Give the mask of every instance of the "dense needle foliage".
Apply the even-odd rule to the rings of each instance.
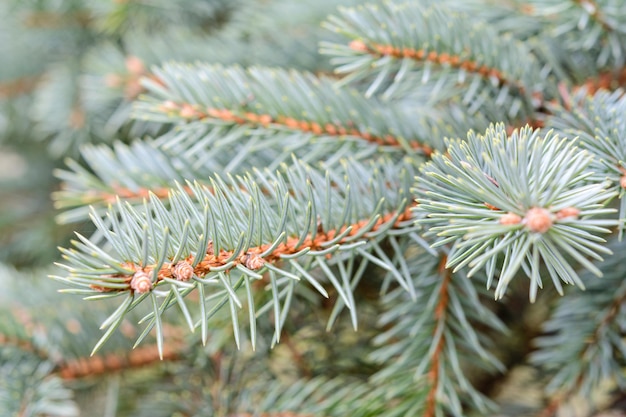
[[[304,0],[145,0],[0,1],[0,415],[25,417],[200,416],[249,417],[376,416],[587,416],[617,406],[626,388],[626,242],[621,238],[626,224],[626,10],[623,0]]]

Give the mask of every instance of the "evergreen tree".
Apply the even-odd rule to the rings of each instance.
[[[372,416],[586,416],[617,406],[626,388],[626,241],[626,94],[626,6],[623,0],[342,0],[269,1],[239,0],[7,0],[0,3],[0,284],[0,416],[200,416],[249,417]]]

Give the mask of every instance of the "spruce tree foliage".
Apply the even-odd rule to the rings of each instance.
[[[623,233],[626,220],[626,9],[622,0],[371,0],[317,1],[132,0],[10,1],[0,2],[0,236],[0,415],[19,416],[445,416],[545,416],[568,412],[576,401],[587,404],[577,415],[592,415],[626,391],[626,298]],[[539,400],[510,400],[497,391],[522,367],[533,367]]]

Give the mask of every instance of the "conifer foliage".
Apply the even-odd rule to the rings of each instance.
[[[626,389],[626,282],[624,229],[626,222],[626,9],[622,0],[420,0],[269,1],[177,0],[88,0],[23,2],[12,0],[0,4],[0,53],[0,208],[0,284],[0,414],[14,416],[264,416],[550,416],[570,412],[574,404],[587,404],[580,416],[610,407]],[[512,400],[501,392],[519,389],[513,376],[523,367],[534,370],[533,395]]]

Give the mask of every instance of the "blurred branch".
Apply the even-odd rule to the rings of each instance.
[[[24,25],[28,28],[50,29],[53,28],[63,28],[73,24],[76,24],[81,27],[86,28],[92,23],[91,13],[86,10],[77,10],[67,13],[59,13],[47,11],[34,11],[30,13],[22,20]]]
[[[40,76],[29,76],[3,82],[0,82],[0,99],[3,99],[28,93],[35,89],[40,79]]]
[[[440,333],[439,339],[431,357],[430,369],[427,373],[431,386],[427,395],[425,408],[424,417],[436,417],[438,409],[437,405],[438,401],[437,395],[440,390],[440,382],[441,378],[440,371],[442,368],[440,361],[440,356],[446,345],[446,336],[445,332],[440,332],[440,327],[445,325],[449,301],[448,286],[452,277],[452,270],[446,268],[447,256],[443,255],[439,263],[438,272],[443,280],[443,282],[438,292],[438,301],[434,310],[434,314],[437,324],[433,335],[434,339]]]
[[[134,368],[144,367],[156,362],[177,360],[181,357],[181,351],[187,346],[181,343],[171,340],[163,349],[163,355],[161,359],[156,344],[139,347],[129,352],[125,351],[102,355],[96,354],[92,356],[72,359],[65,362],[58,366],[56,371],[64,380],[69,380],[92,376]]]

